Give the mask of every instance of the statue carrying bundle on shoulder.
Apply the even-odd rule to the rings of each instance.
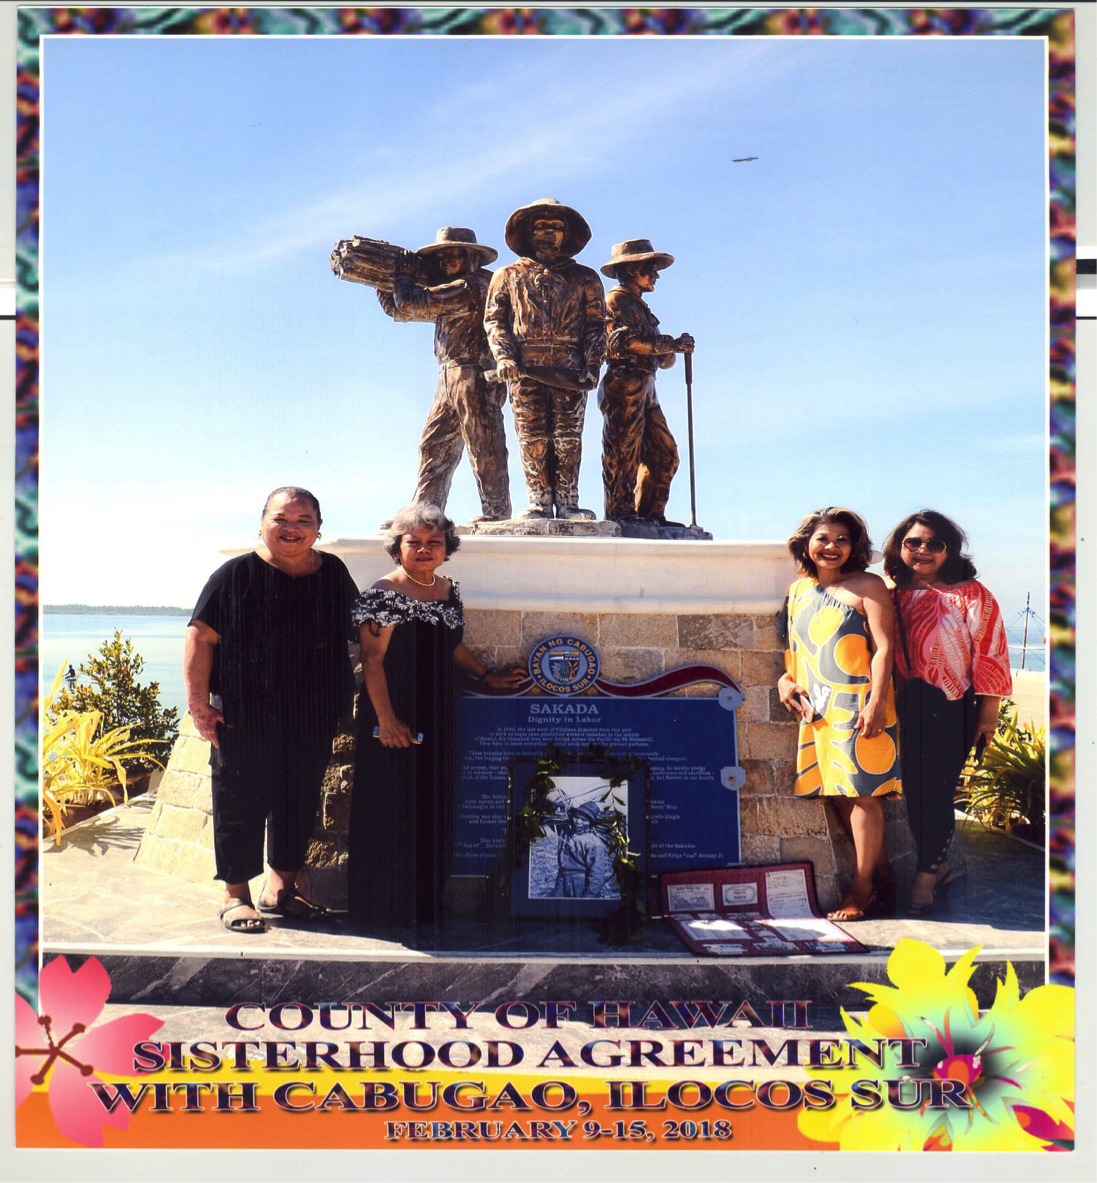
[[[466,448],[483,510],[474,521],[497,521],[511,517],[508,461],[502,410],[506,387],[485,376],[493,364],[482,321],[491,273],[483,266],[499,256],[494,248],[478,243],[474,231],[464,227],[443,227],[432,242],[412,253],[379,240],[357,238],[339,243],[332,255],[333,271],[341,278],[375,287],[381,308],[396,321],[433,321],[436,325],[434,342],[440,377],[420,442],[418,480],[413,500],[445,508],[455,470]],[[355,246],[338,255],[345,242]]]
[[[398,269],[410,266],[412,278],[426,282],[430,273],[429,259],[413,256],[413,261],[409,263],[407,256],[412,253],[397,245],[386,241],[355,235],[337,242],[330,255],[331,269],[338,278],[372,287],[378,291],[392,293]]]

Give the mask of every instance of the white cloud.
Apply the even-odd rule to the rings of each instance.
[[[708,64],[671,70],[660,76],[642,72],[639,81],[613,79],[589,96],[595,101],[577,101],[576,80],[555,70],[518,70],[497,80],[462,85],[456,97],[477,101],[475,117],[462,123],[459,136],[450,135],[437,121],[448,113],[444,106],[433,110],[423,132],[436,138],[401,151],[390,146],[376,149],[371,166],[339,192],[323,200],[289,210],[258,225],[233,226],[219,244],[140,259],[140,270],[162,286],[166,275],[192,276],[198,272],[242,272],[297,251],[331,245],[334,226],[343,234],[354,232],[354,226],[402,223],[443,200],[452,204],[523,172],[550,172],[554,181],[578,176],[587,177],[607,169],[606,136],[613,134],[616,153],[641,144],[649,151],[652,120],[685,102],[710,102],[719,94],[754,86],[786,69],[779,56],[770,55],[763,66],[749,60],[763,51],[757,48],[754,55],[738,53],[734,70],[715,52]],[[501,111],[522,130],[499,136]],[[377,169],[378,160],[394,165],[382,173]],[[426,161],[409,169],[409,160]]]

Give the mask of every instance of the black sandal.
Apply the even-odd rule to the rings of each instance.
[[[260,917],[238,917],[233,920],[228,919],[229,914],[242,908],[253,908],[252,904],[246,901],[234,899],[225,904],[219,911],[219,919],[226,930],[235,933],[246,933],[261,934],[267,932],[267,923]]]
[[[921,903],[911,900],[908,905],[907,916],[916,919],[933,918],[939,911],[943,910],[949,887],[952,882],[951,874],[942,881],[934,884],[932,900],[927,903]]]
[[[294,887],[281,890],[274,904],[265,904],[261,900],[257,906],[259,911],[265,915],[307,924],[326,918],[329,910],[322,905],[314,904],[303,896]],[[299,906],[294,909],[286,909],[286,903],[295,901]]]

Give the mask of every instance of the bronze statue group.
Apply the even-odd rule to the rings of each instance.
[[[664,335],[644,298],[674,258],[641,238],[616,244],[601,273],[619,282],[606,294],[598,274],[573,258],[590,242],[591,230],[579,212],[553,199],[542,199],[513,211],[506,224],[504,240],[518,258],[492,274],[484,268],[499,255],[465,227],[446,227],[397,269],[392,292],[377,291],[382,308],[396,320],[433,320],[440,373],[436,394],[420,441],[418,482],[413,500],[446,507],[452,476],[466,450],[482,503],[477,522],[511,518],[508,464],[502,409],[508,389],[529,505],[521,519],[590,520],[596,514],[579,506],[578,484],[587,393],[598,385],[602,363],[608,363],[597,398],[603,417],[603,477],[606,519],[669,525],[664,515],[679,455],[656,395],[655,372],[673,365],[676,354],[693,352],[693,337]],[[435,284],[415,280],[423,258],[433,265]]]

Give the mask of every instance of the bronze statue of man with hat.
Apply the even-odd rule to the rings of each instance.
[[[673,264],[674,256],[654,250],[648,239],[632,239],[613,246],[610,261],[601,267],[602,274],[619,281],[607,294],[608,367],[599,390],[598,405],[604,416],[603,441],[603,476],[606,519],[618,521],[646,521],[667,527],[665,511],[672,480],[679,465],[678,450],[656,396],[655,369],[673,367],[676,353],[692,353],[695,340],[686,332],[676,338],[658,332],[659,323],[642,296],[654,290],[660,271]]]
[[[395,276],[393,292],[376,292],[383,310],[396,321],[435,321],[435,354],[439,364],[439,380],[420,442],[418,481],[413,501],[433,503],[444,510],[455,470],[466,448],[481,500],[482,513],[475,521],[509,519],[511,515],[507,453],[502,407],[507,388],[500,382],[489,382],[485,374],[494,366],[484,329],[483,315],[491,273],[483,267],[499,255],[494,248],[478,243],[474,231],[463,227],[442,227],[433,242],[414,252],[431,263],[438,283],[423,286],[414,279],[411,252],[406,252]]]
[[[530,505],[523,518],[578,520],[595,518],[593,512],[578,507],[578,479],[581,456],[581,439],[587,392],[596,386],[605,351],[605,311],[603,286],[595,271],[573,261],[590,239],[591,232],[585,220],[573,209],[548,197],[517,209],[507,220],[505,242],[520,258],[496,271],[488,290],[485,325],[498,376],[508,384]]]

